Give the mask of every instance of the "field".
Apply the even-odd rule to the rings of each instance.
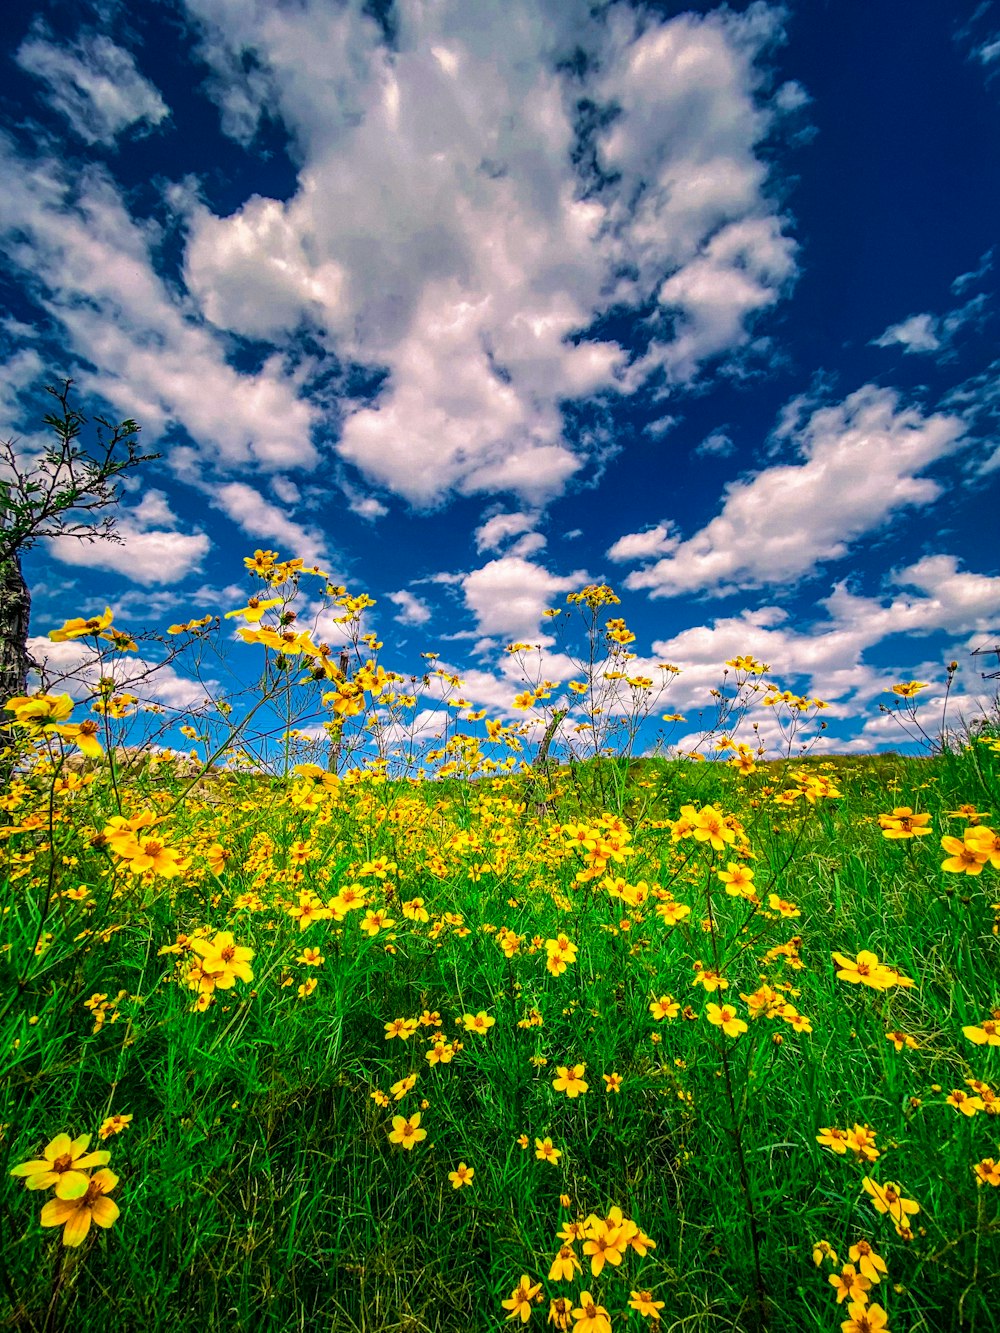
[[[98,735],[50,694],[12,709],[25,750],[4,794],[0,994],[3,1327],[25,1330],[330,1330],[413,1333],[499,1329],[832,1330],[860,1333],[993,1329],[1000,1301],[1000,750],[992,727],[919,756],[787,757],[770,763],[727,737],[713,759],[572,757],[484,766],[460,739],[408,775],[383,762],[291,763],[268,773],[244,763],[245,729],[216,745],[194,724],[203,762],[148,758],[115,747],[119,721],[105,685]],[[385,698],[369,641],[369,666],[329,676],[337,744]],[[731,676],[730,701],[761,682],[762,665],[743,662]],[[127,656],[107,623],[84,630],[63,629]],[[747,713],[726,713],[730,733]]]

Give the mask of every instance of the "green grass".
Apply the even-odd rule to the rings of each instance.
[[[966,826],[945,812],[968,802],[1000,819],[998,757],[982,745],[976,753],[764,765],[743,781],[723,766],[654,762],[555,770],[542,802],[527,779],[345,787],[313,813],[293,804],[287,784],[229,777],[171,811],[162,836],[192,863],[177,879],[134,876],[96,837],[117,809],[103,769],[78,792],[51,796],[52,773],[11,785],[4,844],[10,864],[0,900],[0,1121],[3,1125],[0,1266],[9,1329],[312,1329],[454,1333],[505,1326],[504,1301],[525,1273],[544,1295],[528,1327],[548,1328],[549,1299],[588,1290],[609,1310],[614,1329],[649,1325],[628,1304],[631,1290],[652,1290],[665,1330],[835,1330],[848,1315],[811,1251],[825,1239],[846,1263],[848,1246],[865,1237],[886,1260],[890,1276],[868,1294],[888,1311],[891,1333],[993,1328],[1000,1303],[1000,1189],[977,1185],[972,1164],[1000,1154],[1000,1116],[959,1114],[945,1099],[970,1076],[1000,1088],[1000,1047],[975,1047],[961,1032],[1000,1005],[999,872],[963,877],[942,872],[940,837]],[[63,1132],[92,1134],[115,1111],[134,1118],[108,1142],[121,1218],[71,1250],[39,1218],[46,1198],[5,1173]],[[574,876],[585,862],[556,828],[593,819],[621,811],[634,855],[608,868],[631,883],[659,884],[692,910],[679,925],[664,925],[651,898],[639,912]],[[615,1206],[657,1242],[655,1248],[569,1282],[547,1281],[562,1224]],[[716,806],[742,822],[761,900],[773,892],[800,910],[792,920],[726,896],[715,872],[737,856],[670,833],[686,803]],[[227,930],[253,951],[253,983],[238,982],[199,1014],[176,955],[158,951],[196,929]],[[309,887],[324,901],[358,879],[397,924],[369,940],[354,914],[300,928],[286,912]],[[879,991],[837,980],[830,952],[872,950],[916,984]],[[428,1065],[427,1026],[406,1040],[384,1038],[385,1023],[438,1009],[444,1033],[465,1043],[449,1064]],[[920,1202],[912,1241],[902,1240],[860,1187],[866,1173]],[[130,778],[121,793],[126,816],[171,803],[177,786],[166,769]],[[818,1146],[821,1128],[871,1125],[881,1154],[872,1165]],[[763,976],[810,1019],[811,1034],[746,1010]],[[888,842],[876,817],[904,804],[932,814],[932,836]],[[841,795],[782,807],[773,801],[802,767],[833,779]],[[577,961],[554,977],[531,942],[564,933],[578,945]],[[420,1111],[428,1137],[408,1151],[388,1141],[392,1116]],[[706,1021],[706,1004],[732,999],[749,1030],[732,1039]],[[574,1100],[552,1088],[557,1066],[585,1063],[588,1091]],[[667,992],[698,1016],[654,1022],[649,1001]],[[723,998],[692,983],[697,959],[731,980]],[[127,992],[97,1032],[85,1000]],[[417,1071],[415,1088],[383,1108],[370,1095]],[[485,1009],[497,1022],[484,1036],[463,1032],[455,1020]],[[800,935],[801,969],[764,954]],[[534,1139],[549,1136],[562,1155],[557,1165],[535,1158]],[[462,1160],[475,1169],[472,1186],[454,1190],[447,1176]],[[397,863],[385,881],[358,872],[378,855]],[[423,897],[431,922],[407,921],[399,903]],[[496,942],[502,926],[524,938],[510,960]],[[908,1032],[919,1045],[896,1054],[886,1031]],[[217,840],[230,857],[215,875],[205,853]],[[303,946],[322,950],[322,968],[296,963]],[[57,895],[82,884],[91,891],[81,903]],[[602,1074],[621,1074],[620,1094],[606,1092]],[[309,853],[297,870],[291,849],[300,841]],[[236,903],[248,892],[259,895],[259,911]],[[297,987],[312,975],[319,985],[302,999]],[[543,1025],[518,1027],[534,1007]],[[49,800],[57,814],[49,855]]]

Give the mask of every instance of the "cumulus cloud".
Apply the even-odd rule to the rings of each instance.
[[[919,474],[956,449],[964,426],[959,416],[940,414],[924,417],[916,408],[902,406],[896,392],[867,385],[836,405],[818,409],[789,436],[802,461],[771,467],[727,486],[721,512],[702,529],[657,562],[628,576],[625,587],[648,590],[654,598],[702,591],[718,595],[729,591],[792,583],[810,574],[819,564],[846,556],[852,541],[878,530],[902,508],[929,504],[942,493],[939,483]]]
[[[281,544],[281,554],[287,558],[300,558],[308,565],[324,563],[324,537],[317,529],[303,525],[290,518],[285,510],[266,500],[255,488],[244,482],[229,482],[211,488],[212,503],[219,508],[250,537]]]
[[[486,520],[475,530],[474,537],[477,551],[498,549],[510,537],[531,532],[537,521],[537,516],[521,512],[497,513]]]
[[[133,55],[102,34],[85,34],[69,45],[55,40],[44,21],[36,20],[29,36],[18,49],[15,59],[22,69],[42,80],[47,86],[47,101],[68,120],[75,133],[87,143],[111,145],[124,130],[134,127],[146,134],[169,116],[169,110],[156,88],[139,72]]]
[[[587,579],[580,571],[565,577],[556,576],[543,567],[520,557],[507,555],[465,575],[461,582],[466,605],[476,618],[478,630],[484,636],[495,636],[502,639],[547,644],[553,642],[553,636],[540,631],[543,612],[551,606],[555,597],[578,587]]]
[[[674,525],[661,523],[645,531],[623,535],[605,552],[611,560],[621,563],[631,562],[664,555],[676,549],[679,544],[679,539],[674,533]]]
[[[399,613],[393,618],[399,623],[404,625],[417,626],[425,624],[431,619],[431,612],[427,604],[405,589],[388,593],[388,599],[399,608]]]
[[[47,544],[50,553],[64,564],[111,572],[145,587],[161,584],[176,584],[197,570],[212,544],[205,532],[183,533],[177,530],[177,521],[164,492],[149,489],[137,506],[120,511],[114,528],[120,541],[114,542],[98,538],[90,541],[68,536],[51,539]]]
[[[357,7],[317,3],[262,8],[242,0],[187,0],[217,80],[210,86],[231,132],[245,143],[265,110],[287,127],[299,168],[298,190],[287,200],[255,196],[226,218],[197,203],[191,206],[184,278],[208,319],[221,328],[280,342],[305,320],[348,358],[388,372],[376,401],[348,405],[338,447],[342,457],[379,483],[423,507],[454,493],[509,492],[537,505],[560,493],[587,464],[589,444],[566,434],[562,405],[569,400],[633,391],[658,370],[687,383],[709,362],[746,346],[760,315],[778,301],[795,274],[794,248],[767,193],[767,167],[758,151],[780,116],[802,101],[787,91],[769,107],[759,57],[780,35],[780,11],[758,4],[747,10],[661,20],[620,5],[603,12],[582,0],[540,6],[533,0],[397,4],[391,50],[379,25]],[[660,312],[649,348],[633,366],[619,343],[586,332],[605,310],[646,312],[652,300]],[[227,78],[248,56],[252,73],[227,92]]]
[[[147,439],[157,440],[172,424],[182,425],[194,442],[193,463],[204,469],[256,466],[269,470],[315,465],[319,458],[310,437],[318,411],[299,396],[300,375],[289,373],[277,352],[253,374],[241,374],[228,365],[224,343],[186,310],[157,274],[153,254],[160,238],[156,228],[132,220],[115,184],[102,168],[70,169],[49,158],[26,161],[9,140],[0,135],[0,168],[5,184],[0,196],[0,249],[16,272],[26,277],[47,314],[58,323],[68,348],[84,361],[76,376],[79,388],[99,396],[119,414],[140,420]]]
[[[169,663],[158,663],[134,654],[127,654],[117,660],[114,667],[116,690],[132,692],[143,702],[155,702],[169,709],[185,710],[199,707],[220,694],[219,681],[212,679],[186,680]],[[107,667],[91,647],[79,641],[53,643],[46,637],[30,637],[27,646],[30,656],[44,672],[50,687],[67,692],[77,699],[89,698],[94,692],[99,678],[107,673]]]

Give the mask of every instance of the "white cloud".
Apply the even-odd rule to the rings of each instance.
[[[730,437],[723,431],[717,431],[711,433],[696,446],[694,451],[697,456],[723,458],[731,456],[736,451],[736,446]]]
[[[244,482],[230,482],[210,488],[213,503],[223,510],[243,531],[253,538],[280,543],[282,547],[281,554],[286,558],[300,558],[308,565],[323,563],[324,536],[314,528],[301,525],[290,518],[284,510],[266,500],[256,489]]]
[[[819,564],[845,556],[854,540],[880,529],[900,508],[930,504],[942,491],[938,483],[919,474],[935,462],[954,451],[964,426],[959,417],[941,414],[925,417],[915,408],[902,407],[894,391],[866,385],[839,404],[814,411],[792,434],[802,461],[773,467],[727,486],[722,511],[701,530],[659,561],[628,576],[625,587],[649,589],[654,598],[701,591],[717,594],[739,589],[791,583],[810,574]]]
[[[934,316],[925,313],[911,316],[901,322],[891,326],[878,338],[874,340],[875,345],[885,347],[898,344],[908,353],[937,351],[942,345],[935,331],[936,321]]]
[[[611,560],[622,563],[646,559],[667,554],[676,549],[679,544],[679,539],[674,533],[672,523],[662,523],[644,531],[624,535],[611,546],[606,553]]]
[[[0,246],[14,269],[28,275],[44,308],[61,326],[69,350],[97,370],[82,368],[76,374],[79,389],[101,396],[120,415],[141,421],[145,440],[156,441],[172,422],[183,426],[196,444],[192,460],[199,468],[243,468],[252,464],[270,470],[315,465],[320,458],[309,437],[318,411],[298,396],[298,376],[288,374],[276,353],[254,374],[240,374],[227,364],[224,343],[205,328],[156,275],[152,257],[160,236],[153,225],[133,222],[108,174],[98,167],[72,172],[50,159],[26,160],[0,135],[0,167],[5,183],[0,196]]]
[[[246,143],[264,108],[288,127],[300,169],[297,192],[285,201],[255,196],[225,219],[192,205],[185,273],[190,291],[217,326],[280,341],[306,319],[345,357],[389,371],[378,399],[347,410],[340,454],[374,480],[419,505],[433,505],[450,493],[510,492],[536,505],[560,493],[585,463],[588,445],[564,436],[563,401],[636,388],[650,372],[665,366],[674,380],[691,380],[706,362],[747,346],[757,316],[775,303],[794,274],[793,249],[765,192],[767,169],[756,151],[780,115],[802,101],[786,90],[769,111],[758,57],[780,34],[780,11],[765,8],[661,20],[618,5],[603,13],[583,0],[542,7],[533,0],[397,4],[391,51],[376,23],[356,7],[317,3],[263,7],[241,0],[187,0],[198,23],[228,130]],[[638,311],[658,293],[663,318],[647,357],[626,372],[626,355],[615,342],[574,338],[610,306]],[[589,143],[604,174],[599,185],[579,148],[578,109],[586,101],[613,112]],[[556,64],[581,49],[591,58],[574,76]],[[253,56],[253,73],[230,82],[244,56]]]
[[[540,630],[542,615],[557,595],[577,588],[587,580],[579,571],[567,577],[556,576],[541,566],[519,557],[507,555],[463,576],[462,584],[466,605],[475,616],[480,634],[511,640],[547,644],[553,642],[553,636]]]
[[[29,35],[18,49],[15,59],[22,69],[48,84],[47,97],[52,106],[66,117],[74,131],[89,144],[112,145],[119,134],[134,125],[147,133],[169,116],[169,110],[156,88],[139,72],[133,55],[102,34],[86,34],[72,44],[56,43],[44,22],[35,21]]]
[[[115,542],[98,538],[90,541],[68,536],[51,539],[47,544],[50,553],[63,563],[78,567],[110,571],[145,587],[161,584],[175,584],[197,570],[211,546],[208,536],[200,531],[187,535],[176,530],[177,520],[163,492],[154,489],[146,492],[138,505],[130,509],[121,508],[116,514],[115,530],[121,541]]]
[[[400,611],[394,618],[399,624],[417,626],[425,624],[431,619],[431,611],[425,603],[407,590],[400,590],[388,594],[389,600],[399,607]]]
[[[365,497],[357,496],[350,500],[350,511],[369,522],[385,516],[389,512],[388,507],[376,498],[369,496]]]
[[[538,521],[537,516],[520,512],[495,514],[484,522],[475,530],[474,539],[478,551],[499,549],[508,538],[530,532]]]
[[[116,660],[113,671],[117,690],[133,693],[143,702],[154,702],[172,710],[196,709],[221,694],[219,682],[213,679],[186,680],[169,663],[156,663],[135,654],[124,654]],[[70,693],[76,699],[90,697],[100,677],[108,673],[108,667],[89,646],[79,641],[53,643],[46,637],[39,636],[28,639],[28,651],[35,662],[42,666],[54,688]]]

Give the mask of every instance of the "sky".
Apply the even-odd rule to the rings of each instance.
[[[258,547],[320,563],[336,581],[376,599],[365,626],[382,637],[385,666],[411,672],[434,649],[473,703],[503,717],[521,684],[508,642],[540,644],[540,673],[557,681],[573,675],[549,609],[588,582],[614,586],[635,641],[636,672],[666,660],[682,667],[663,705],[696,721],[728,658],[753,653],[787,689],[828,701],[818,753],[905,747],[887,686],[920,679],[928,718],[940,715],[948,661],[959,661],[950,716],[972,718],[995,693],[972,649],[1000,641],[998,557],[1000,5],[808,1],[727,5],[541,0],[165,0],[157,5],[43,0],[0,18],[0,436],[37,450],[48,385],[70,377],[84,412],[140,422],[142,446],[161,455],[131,477],[117,516],[122,543],[42,542],[25,560],[33,595],[32,647],[58,667],[70,658],[44,634],[67,618],[104,610],[137,631],[240,606],[250,587],[242,561]],[[161,680],[167,702],[184,704],[193,689],[170,667]],[[252,676],[259,651],[237,648],[231,669]]]

